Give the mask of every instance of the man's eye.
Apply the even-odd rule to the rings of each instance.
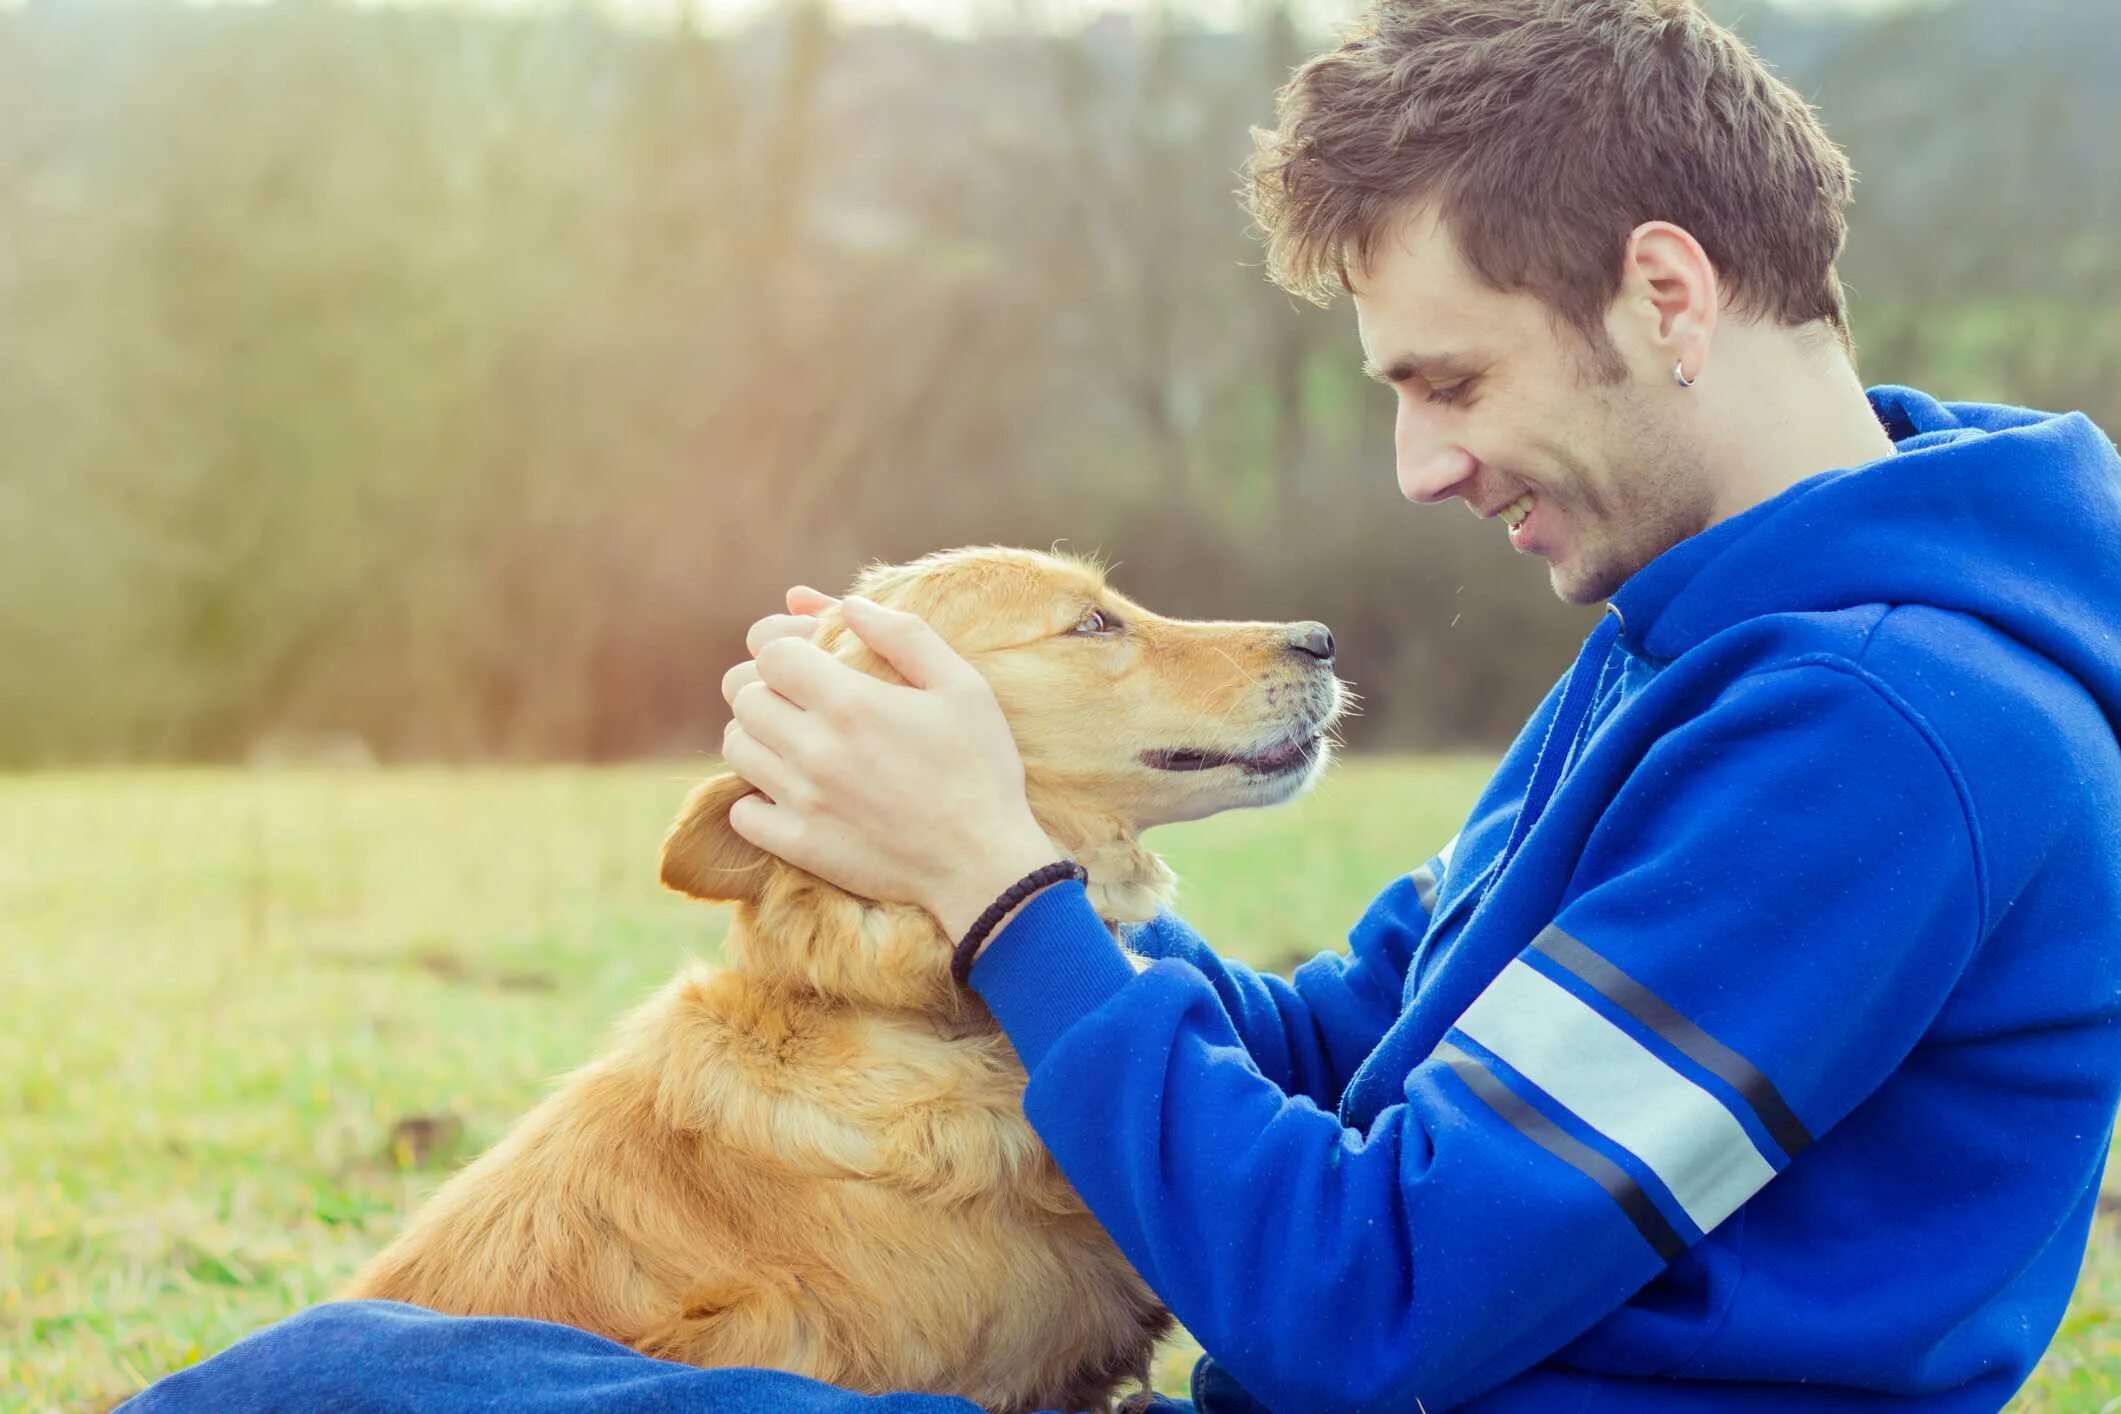
[[[1116,630],[1119,626],[1118,622],[1099,610],[1093,609],[1086,613],[1074,626],[1071,632],[1084,635],[1102,635]]]
[[[1462,403],[1471,390],[1472,380],[1468,379],[1445,387],[1431,387],[1425,395],[1427,401],[1438,405],[1453,406]]]

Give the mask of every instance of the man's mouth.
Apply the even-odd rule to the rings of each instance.
[[[1249,774],[1264,776],[1281,774],[1308,766],[1316,756],[1321,740],[1319,730],[1312,728],[1290,736],[1261,752],[1250,754],[1198,749],[1161,749],[1144,752],[1140,758],[1144,764],[1156,769],[1177,772],[1202,771],[1234,765]]]
[[[1530,514],[1534,504],[1534,493],[1527,492],[1516,500],[1501,509],[1498,514],[1510,531],[1514,532],[1519,529]]]

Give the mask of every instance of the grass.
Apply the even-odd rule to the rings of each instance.
[[[654,883],[654,849],[692,771],[653,767],[614,770],[310,772],[135,771],[0,779],[0,1409],[103,1409],[158,1375],[205,1357],[251,1330],[329,1296],[452,1166],[494,1139],[555,1075],[595,1053],[614,1019],[688,956],[713,954],[722,916],[664,893]],[[1479,760],[1361,762],[1339,770],[1320,793],[1279,811],[1225,816],[1152,836],[1188,881],[1181,908],[1219,947],[1273,969],[1335,944],[1369,895],[1447,836],[1486,772]],[[2103,1217],[2067,1323],[2017,1410],[2121,1410],[2121,1240]],[[1166,1388],[1181,1388],[1186,1358],[1175,1350],[1159,1367]]]

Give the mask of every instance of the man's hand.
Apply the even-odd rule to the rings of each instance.
[[[734,715],[722,741],[724,761],[759,793],[740,799],[730,812],[730,827],[744,839],[848,891],[871,898],[917,904],[932,913],[951,937],[959,937],[1002,889],[1060,854],[1033,820],[1025,797],[1022,761],[986,680],[918,618],[853,597],[840,606],[847,627],[906,679],[908,687],[884,683],[833,658],[810,641],[830,597],[800,586],[787,594],[789,613],[758,620],[746,638],[754,659],[725,674],[722,691]]]

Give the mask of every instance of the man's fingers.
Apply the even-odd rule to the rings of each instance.
[[[733,722],[725,729],[722,745],[722,758],[725,765],[754,789],[762,792],[776,803],[790,801],[796,792],[792,774],[783,758],[769,747],[761,743],[739,723]]]
[[[725,702],[733,709],[736,698],[744,687],[759,680],[757,664],[751,660],[747,659],[734,666],[726,672],[722,681],[721,689]]]
[[[789,812],[763,796],[752,794],[740,798],[732,804],[728,817],[731,829],[740,837],[767,852],[802,867],[805,863],[798,856],[803,838],[799,823]]]
[[[731,707],[735,722],[751,737],[782,758],[800,760],[803,748],[810,743],[816,725],[805,720],[804,712],[760,680],[749,685],[732,700]]]
[[[805,710],[826,710],[849,701],[865,691],[880,686],[873,678],[839,661],[803,637],[781,637],[763,644],[756,661],[760,681]]]
[[[789,589],[785,595],[788,613],[798,615],[815,615],[838,605],[840,600],[807,586],[799,585]]]
[[[746,651],[755,658],[765,643],[781,637],[812,638],[819,627],[819,620],[812,616],[792,614],[770,615],[755,622],[746,633]]]
[[[848,596],[842,607],[844,621],[857,637],[894,667],[911,686],[923,689],[965,685],[967,679],[977,679],[977,672],[918,616],[883,607],[859,596]]]

